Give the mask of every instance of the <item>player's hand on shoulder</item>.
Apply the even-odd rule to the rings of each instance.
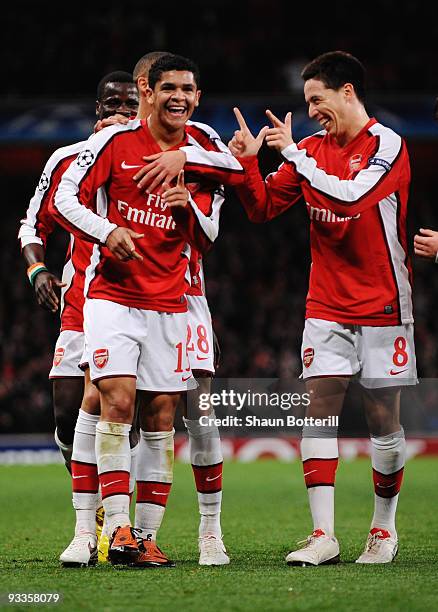
[[[228,147],[233,155],[237,157],[247,157],[257,155],[265,137],[268,127],[262,127],[257,136],[255,137],[249,129],[243,116],[239,109],[236,106],[233,110],[240,128],[234,132],[234,136],[228,144]]]
[[[116,227],[108,236],[105,245],[120,261],[127,261],[135,259],[142,261],[143,257],[136,251],[134,241],[133,239],[138,239],[144,237],[144,234],[140,234],[129,228],[123,227]]]
[[[181,207],[183,208],[187,206],[189,197],[189,193],[185,186],[184,177],[184,172],[185,171],[181,170],[178,175],[177,183],[175,187],[171,187],[168,183],[163,183],[163,192],[162,197],[163,201],[168,207],[172,208]]]
[[[295,143],[292,136],[292,116],[290,111],[286,114],[284,122],[274,115],[270,110],[266,110],[266,114],[274,127],[268,129],[266,133],[266,142],[268,146],[275,149],[280,152],[290,145]]]
[[[140,191],[145,191],[151,194],[159,185],[163,185],[160,192],[164,191],[164,183],[170,184],[173,179],[176,178],[183,169],[186,162],[186,154],[180,150],[167,151],[144,157],[143,158],[147,163],[134,175],[133,179],[137,182],[137,186]]]
[[[42,307],[52,312],[56,312],[58,310],[60,301],[57,292],[61,288],[66,286],[66,283],[64,283],[53,274],[45,270],[38,273],[34,282],[34,288],[38,304]]]
[[[438,231],[436,231],[429,229],[420,228],[419,233],[415,235],[414,240],[414,253],[418,256],[427,259],[431,259],[435,260],[437,256],[438,252]]]
[[[111,116],[97,121],[94,127],[94,133],[100,132],[103,128],[118,124],[124,124],[122,125],[128,124],[129,118],[124,115],[118,113]]]

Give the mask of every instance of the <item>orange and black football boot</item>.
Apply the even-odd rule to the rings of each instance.
[[[108,554],[108,558],[112,565],[128,565],[136,561],[140,554],[139,548],[134,530],[131,526],[127,525],[126,526],[117,528],[113,533],[110,539]]]
[[[165,567],[175,567],[175,562],[169,559],[161,550],[154,541],[149,541],[142,538],[139,542],[139,547],[140,553],[136,561],[130,564],[130,567],[140,568]]]

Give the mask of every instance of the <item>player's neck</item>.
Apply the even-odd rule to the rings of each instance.
[[[153,137],[162,150],[166,150],[180,143],[184,138],[185,130],[184,126],[175,130],[170,131],[167,126],[164,125],[158,121],[155,115],[151,114],[147,120],[149,129]]]
[[[336,137],[336,141],[340,147],[344,147],[351,143],[365,126],[369,122],[370,118],[367,113],[364,107],[362,105],[354,114],[349,120],[348,125],[345,130],[340,133]]]
[[[136,118],[142,120],[147,119],[151,113],[152,109],[152,108],[143,97],[140,97],[140,99]]]

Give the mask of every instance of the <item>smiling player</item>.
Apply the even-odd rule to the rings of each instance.
[[[416,375],[410,271],[406,240],[406,220],[410,173],[407,148],[400,136],[368,116],[364,104],[364,69],[361,63],[347,52],[335,51],[318,57],[303,69],[304,92],[310,116],[321,124],[322,130],[297,144],[292,139],[290,112],[283,123],[268,110],[273,127],[261,131],[256,139],[252,136],[240,112],[236,109],[239,128],[229,146],[247,170],[245,185],[237,189],[250,219],[260,222],[275,218],[304,196],[310,219],[312,263],[302,347],[303,373],[311,400],[306,416],[321,418],[340,415],[349,379],[356,375],[365,389],[364,406],[371,435],[375,509],[365,548],[357,563],[387,563],[393,561],[398,549],[395,517],[405,460],[405,437],[399,418],[401,385],[416,384]],[[304,546],[285,557],[289,565],[320,565],[339,562],[339,545],[334,533],[334,485],[338,460],[337,427],[304,427],[301,448],[304,473],[314,527]],[[281,153],[284,163],[263,181],[259,173],[256,155],[265,136],[267,144]]]

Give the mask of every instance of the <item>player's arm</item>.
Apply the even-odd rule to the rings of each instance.
[[[408,184],[410,179],[409,161],[406,147],[401,137],[386,128],[376,139],[377,147],[375,153],[368,160],[368,165],[357,173],[353,179],[342,180],[337,176],[328,174],[322,169],[318,167],[317,162],[307,151],[305,147],[299,148],[293,141],[291,134],[291,118],[289,112],[284,123],[267,110],[268,115],[274,126],[267,131],[266,137],[267,145],[280,151],[283,158],[294,167],[295,171],[305,179],[313,189],[314,203],[324,208],[328,208],[338,214],[352,216],[356,215],[377,204],[391,194],[399,191],[401,184]]]
[[[50,211],[60,225],[78,237],[87,241],[107,246],[112,253],[119,259],[124,261],[130,259],[142,259],[135,249],[133,239],[143,236],[128,228],[118,226],[105,217],[99,215],[92,209],[94,205],[96,192],[109,178],[111,170],[112,148],[111,127],[91,137],[87,142],[85,148],[71,164],[61,178],[59,185],[50,201],[49,206]]]
[[[194,198],[186,188],[184,182],[184,171],[180,171],[177,181],[176,186],[172,187],[166,183],[163,185],[165,190],[162,197],[166,205],[170,208],[172,216],[179,232],[189,244],[202,253],[204,253],[209,250],[218,233],[218,212],[210,215],[205,214],[209,201],[213,196],[213,211],[215,207],[215,198],[219,199],[221,204],[223,200],[223,196],[219,193],[209,194],[199,194]],[[220,205],[216,204],[216,208],[220,208]]]
[[[221,184],[232,186],[242,183],[244,179],[244,170],[239,162],[232,154],[229,149],[221,140],[216,131],[204,124],[192,123],[189,127],[189,137],[190,145],[182,147],[176,151],[167,151],[142,158],[148,163],[133,176],[139,189],[151,192],[164,182],[169,183],[178,176],[180,171],[184,169],[186,177],[189,174]]]
[[[44,308],[54,312],[58,311],[59,303],[59,299],[56,290],[66,285],[59,278],[48,270],[45,263],[45,251],[44,246],[36,243],[29,243],[23,249],[22,253],[27,266],[27,273],[30,284],[33,286],[36,296],[38,304]]]
[[[54,230],[55,222],[49,211],[48,203],[55,184],[59,180],[58,175],[62,167],[66,166],[70,161],[70,157],[60,159],[57,151],[49,159],[45,166],[34,195],[30,201],[25,218],[20,221],[21,225],[18,236],[20,241],[22,254],[27,266],[27,275],[30,283],[34,289],[38,304],[44,308],[54,312],[59,308],[59,299],[57,290],[66,285],[58,278],[48,270],[45,261],[45,250],[48,236]]]

